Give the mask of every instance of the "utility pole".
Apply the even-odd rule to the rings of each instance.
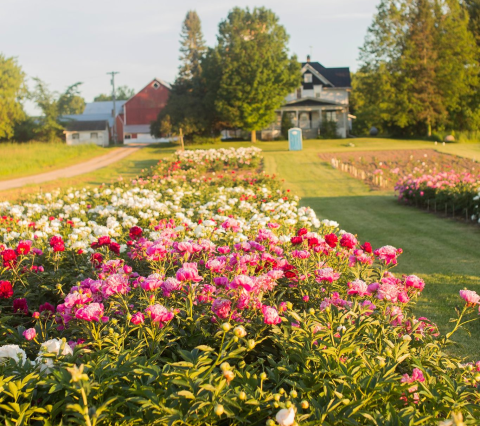
[[[119,73],[120,72],[115,72],[111,71],[113,72],[107,72],[107,74],[111,74],[112,78],[111,77],[112,90],[113,110],[113,137],[114,143],[116,146],[117,142],[116,119],[116,105],[115,84],[115,80],[114,82],[115,75]]]

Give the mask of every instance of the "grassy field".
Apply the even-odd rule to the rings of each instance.
[[[302,204],[314,208],[318,216],[338,221],[343,229],[357,234],[362,241],[369,240],[374,247],[390,244],[404,249],[396,272],[403,274],[416,274],[425,279],[427,285],[415,311],[418,316],[426,316],[437,323],[444,332],[450,327],[448,323],[456,308],[462,305],[458,295],[460,289],[467,287],[480,293],[480,227],[468,225],[398,204],[392,191],[373,191],[363,183],[321,161],[317,154],[321,152],[339,152],[398,149],[430,149],[480,160],[480,144],[458,144],[444,145],[421,141],[405,141],[382,139],[355,139],[351,140],[317,141],[304,141],[304,151],[289,152],[287,142],[260,142],[256,145],[264,150],[265,168],[268,173],[275,173],[285,180],[285,185],[302,198]],[[178,147],[163,145],[155,145],[143,149],[115,164],[90,174],[14,191],[0,193],[0,199],[16,199],[29,192],[41,190],[47,191],[59,187],[94,185],[110,182],[120,176],[127,178],[135,177],[160,159],[173,153]],[[471,337],[464,331],[455,336],[460,346],[451,350],[476,359],[480,350],[480,320],[469,326]],[[248,141],[191,147],[204,149],[232,146],[249,146]]]
[[[69,166],[109,152],[103,148],[93,144],[73,146],[68,146],[63,143],[51,143],[33,142],[20,144],[14,143],[0,143],[0,156],[3,160],[0,164],[0,180],[6,180],[45,172]]]

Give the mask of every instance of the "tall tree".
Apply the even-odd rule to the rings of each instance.
[[[478,65],[476,47],[472,35],[468,30],[468,18],[457,0],[382,0],[372,24],[368,30],[366,39],[360,55],[362,65],[356,78],[355,99],[360,115],[364,121],[390,132],[411,135],[422,133],[430,134],[432,126],[441,129],[455,124],[463,126],[458,119],[472,114],[470,99],[477,85]]]
[[[131,98],[131,97],[135,95],[135,90],[125,85],[123,86],[119,86],[116,90],[116,100],[127,100]],[[94,102],[108,101],[112,101],[113,99],[111,94],[100,94],[94,98]]]
[[[66,91],[59,96],[58,101],[58,111],[59,115],[82,114],[85,108],[85,102],[84,98],[80,96],[80,92],[79,87],[84,83],[78,82],[74,84],[67,87]]]
[[[43,115],[39,119],[39,125],[36,131],[36,136],[39,140],[50,141],[56,141],[61,135],[63,128],[58,122],[59,113],[59,109],[57,95],[55,92],[50,91],[47,85],[43,81],[38,78],[34,78],[35,84],[34,90],[31,92],[30,96],[41,110]]]
[[[206,48],[201,27],[201,22],[197,13],[191,10],[187,12],[182,28],[180,36],[181,41],[180,54],[181,52],[180,58],[181,64],[179,70],[178,80],[192,82],[200,78],[202,69],[201,64],[203,58],[206,51]]]
[[[161,111],[156,121],[151,124],[151,132],[156,136],[165,135],[165,129],[170,129],[171,133],[178,134],[181,128],[183,134],[190,138],[197,134],[203,134],[209,130],[206,118],[207,114],[204,106],[205,86],[202,71],[202,65],[206,50],[205,44],[202,33],[200,19],[195,11],[189,11],[186,15],[180,36],[180,64],[178,76],[172,86],[166,107]]]
[[[294,55],[289,58],[287,44],[289,38],[284,27],[280,24],[277,16],[271,11],[262,7],[251,10],[234,8],[229,14],[226,20],[220,23],[217,48],[221,62],[220,66],[222,71],[216,103],[216,109],[220,117],[232,126],[251,131],[253,143],[256,139],[256,132],[272,123],[275,118],[275,110],[281,106],[286,96],[301,84],[300,65]]]
[[[469,15],[469,28],[475,38],[478,46],[480,47],[480,0],[464,0],[463,2]]]
[[[20,101],[26,94],[25,75],[15,58],[8,58],[0,53],[0,139],[8,139],[12,137],[14,133],[15,125],[24,119],[25,115]]]

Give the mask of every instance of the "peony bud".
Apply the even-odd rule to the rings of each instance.
[[[235,336],[242,338],[246,336],[248,334],[243,326],[238,326],[234,328],[234,332]]]
[[[305,400],[304,399],[301,403],[301,407],[304,409],[308,409],[309,407],[309,402]]]
[[[217,416],[221,416],[224,412],[224,408],[223,405],[219,404],[215,406],[215,413]]]
[[[231,325],[228,323],[223,323],[221,326],[221,327],[224,332],[228,332],[231,328]]]

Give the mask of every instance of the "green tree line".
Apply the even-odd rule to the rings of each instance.
[[[430,136],[433,131],[470,130],[480,130],[479,66],[480,56],[480,0],[381,0],[360,52],[361,67],[353,76],[351,101],[352,113],[357,116],[354,129],[355,133],[364,134],[373,126],[378,128],[381,133],[405,137],[425,135]]]

